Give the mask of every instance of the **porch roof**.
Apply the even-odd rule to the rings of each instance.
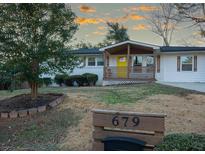
[[[105,50],[119,47],[123,47],[123,46],[128,44],[142,48],[149,48],[153,50],[158,49],[160,49],[160,46],[146,43],[136,41],[130,40],[126,40],[128,41],[125,41],[118,43],[107,46],[99,49],[101,51],[105,51]]]

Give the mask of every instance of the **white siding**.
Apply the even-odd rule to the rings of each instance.
[[[98,55],[94,56],[86,56],[85,61],[86,59],[85,66],[80,68],[76,67],[70,75],[80,75],[86,73],[90,73],[97,74],[98,76],[97,86],[98,85],[102,85],[103,75],[103,66],[92,66],[88,66],[88,57],[95,57],[96,65],[97,65],[97,58],[101,58],[100,57],[102,58],[102,56],[97,56]]]
[[[95,57],[96,63],[96,65],[97,65],[97,58],[102,57],[102,54],[101,56],[95,55],[91,56],[83,56],[81,57],[86,57],[85,60],[85,66],[83,67],[78,67],[74,68],[74,69],[71,74],[68,70],[68,74],[73,75],[80,75],[86,73],[93,73],[98,75],[98,80],[96,84],[98,85],[102,85],[103,77],[103,66],[88,66],[87,63],[88,65],[88,57]],[[42,74],[42,77],[52,77],[50,78],[54,79],[55,75]],[[52,86],[56,86],[55,82],[54,84],[53,82]]]
[[[156,78],[158,81],[171,82],[205,82],[205,55],[199,54],[177,54],[173,55],[169,54],[170,55],[161,55],[160,68],[160,73],[156,73]],[[177,72],[177,56],[184,56],[182,55],[192,56],[196,55],[197,57],[197,70],[196,72],[192,71],[183,71]]]

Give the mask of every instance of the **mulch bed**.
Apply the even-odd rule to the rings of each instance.
[[[39,94],[36,100],[32,100],[30,94],[25,94],[19,95],[9,98],[2,100],[0,100],[0,112],[9,112],[14,110],[16,111],[26,109],[42,106],[46,105],[55,100],[63,95],[64,94],[60,94],[50,93],[48,94]]]

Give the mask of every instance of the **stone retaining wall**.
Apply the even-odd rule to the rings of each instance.
[[[1,112],[0,114],[0,118],[11,118],[24,117],[35,114],[38,112],[43,112],[50,108],[52,108],[56,106],[62,102],[63,102],[64,99],[66,95],[63,94],[63,95],[53,101],[46,105],[33,108],[26,109],[22,110],[6,112]]]

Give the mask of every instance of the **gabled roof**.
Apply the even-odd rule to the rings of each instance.
[[[78,54],[81,55],[79,54],[91,55],[89,54],[93,55],[91,54],[95,55],[98,54],[102,54],[102,51],[99,51],[99,48],[82,48],[78,49],[70,51],[70,53],[74,54]]]
[[[205,47],[193,47],[177,46],[159,46],[145,43],[129,40],[127,41],[121,42],[116,44],[110,45],[106,47],[100,48],[82,48],[70,51],[70,53],[74,54],[83,55],[98,55],[103,54],[103,51],[110,48],[119,46],[125,44],[129,43],[132,44],[145,47],[149,47],[155,49],[159,52],[164,53],[168,53],[185,52],[205,52]]]
[[[118,43],[107,46],[99,49],[100,51],[104,51],[104,50],[108,49],[122,45],[127,44],[131,44],[141,46],[147,47],[155,49],[159,49],[160,46],[146,43],[136,41],[130,40],[126,40],[128,41],[125,41]]]
[[[184,52],[199,51],[204,51],[205,53],[205,47],[191,47],[177,46],[164,46],[160,47],[160,52]]]

